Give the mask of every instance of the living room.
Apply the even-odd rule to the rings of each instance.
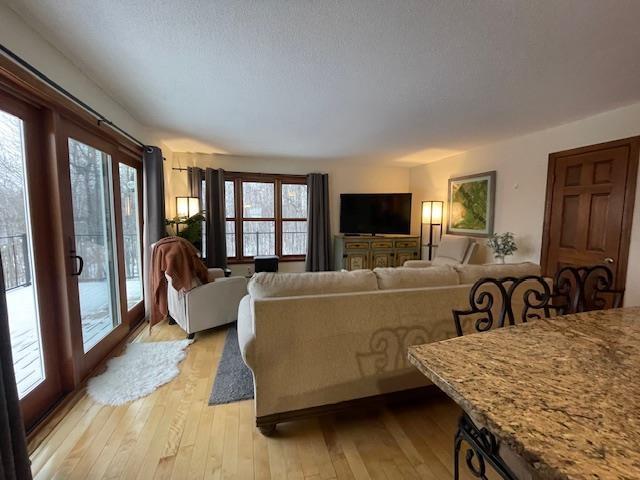
[[[639,3],[632,0],[507,1],[306,1],[120,2],[0,0],[0,254],[2,258],[0,432],[1,478],[493,478],[640,478],[635,371],[640,363],[640,195],[636,195],[640,149]]]

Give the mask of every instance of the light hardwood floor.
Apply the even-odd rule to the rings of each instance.
[[[149,396],[122,407],[102,406],[83,396],[32,455],[32,468],[35,479],[127,479],[142,478],[207,479],[211,478],[264,479],[424,479],[443,480],[452,478],[452,442],[460,410],[443,395],[415,404],[357,411],[279,425],[275,437],[265,438],[254,427],[253,400],[212,407],[207,404],[227,330],[223,329],[199,334],[189,350],[178,377]],[[155,341],[184,338],[184,333],[177,327],[164,324],[155,328],[150,336],[146,328],[137,341]]]

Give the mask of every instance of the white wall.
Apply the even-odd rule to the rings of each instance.
[[[419,206],[421,200],[446,200],[448,178],[493,170],[497,170],[495,232],[513,231],[516,235],[519,250],[514,256],[513,261],[530,260],[538,263],[540,259],[548,158],[549,153],[633,136],[640,135],[640,103],[600,114],[582,120],[489,145],[429,164],[412,168],[410,181],[414,204],[413,232],[418,232],[420,223]],[[626,305],[640,305],[640,192],[638,192],[635,205],[627,283]],[[483,247],[475,261],[490,261],[490,253]]]
[[[50,78],[132,135],[144,142],[157,145],[159,140],[155,135],[133,117],[88,77],[65,56],[23,21],[16,13],[0,0],[0,42],[9,49],[41,71]]]
[[[166,183],[171,185],[171,197],[167,206],[168,215],[175,216],[175,197],[189,195],[186,172],[172,171],[171,167],[197,166],[203,168],[222,168],[229,171],[254,172],[281,174],[305,174],[314,172],[329,173],[329,178],[331,231],[334,235],[339,232],[339,199],[341,193],[400,193],[409,192],[410,180],[410,169],[406,167],[393,167],[348,163],[340,160],[330,161],[322,161],[299,159],[271,158],[262,158],[217,154],[177,153],[172,154],[172,165],[165,165]],[[302,271],[304,266],[301,262],[282,262],[281,271]],[[246,273],[247,266],[233,267],[234,271]]]

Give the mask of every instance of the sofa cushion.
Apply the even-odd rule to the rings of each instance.
[[[436,259],[433,263],[441,264],[445,263],[455,264],[459,264],[463,262],[471,241],[472,241],[469,237],[463,236],[445,235],[442,239],[437,249]]]
[[[531,262],[522,262],[524,263],[506,264],[465,265],[455,265],[453,268],[458,272],[460,284],[473,284],[478,280],[485,277],[500,278],[509,276],[518,277],[529,275],[540,275],[541,270],[539,265]]]
[[[458,285],[459,281],[457,272],[449,266],[431,266],[433,267],[419,268],[412,267],[406,268],[402,267],[396,268],[378,268],[374,269],[377,279],[379,289],[384,290],[418,288],[442,286]]]
[[[369,270],[359,270],[348,272],[316,272],[294,273],[272,273],[262,272],[254,275],[249,283],[248,290],[251,296],[255,299],[275,297],[290,297],[340,293],[361,292],[378,290],[378,283],[375,274]]]
[[[426,268],[432,266],[432,262],[428,260],[408,260],[404,262],[403,267],[408,268]]]

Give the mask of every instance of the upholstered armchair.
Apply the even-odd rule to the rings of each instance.
[[[404,267],[421,268],[428,267],[432,265],[444,265],[467,264],[469,263],[478,245],[475,239],[464,236],[444,235],[441,240],[436,252],[436,256],[434,260],[430,261],[426,260],[408,260],[403,265]]]
[[[233,322],[237,320],[238,307],[241,299],[247,294],[247,281],[243,276],[225,278],[223,269],[209,269],[209,283],[202,285],[194,285],[190,291],[178,291],[172,286],[171,278],[167,276],[168,285],[167,292],[167,297],[169,314],[191,339],[197,332]]]

